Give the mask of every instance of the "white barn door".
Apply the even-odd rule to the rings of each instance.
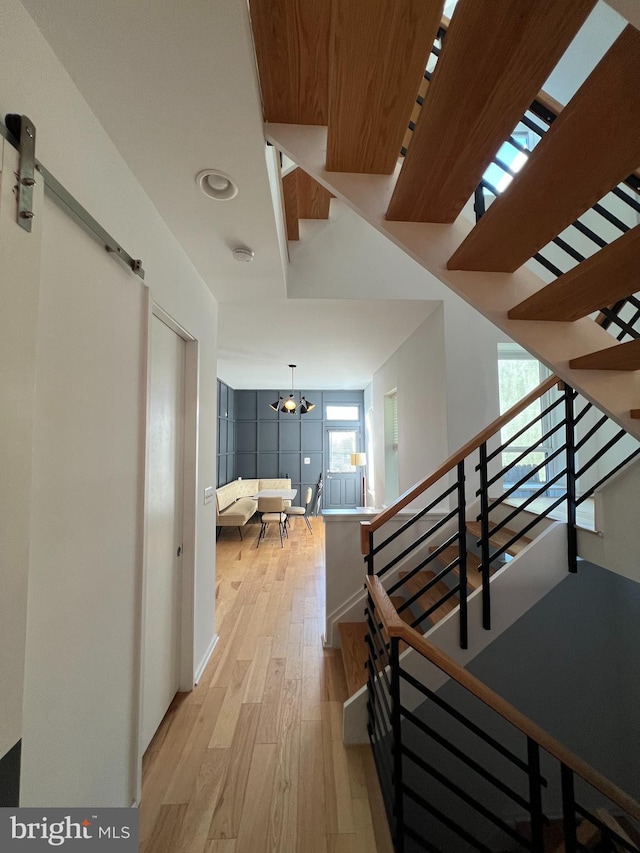
[[[18,225],[15,190],[19,159],[17,151],[0,136],[0,302],[2,317],[2,332],[0,336],[0,701],[0,761],[22,738],[23,699],[32,484],[32,447],[35,412],[36,352],[39,296],[42,207],[42,180],[38,178],[34,190],[34,207],[37,212],[29,234]]]

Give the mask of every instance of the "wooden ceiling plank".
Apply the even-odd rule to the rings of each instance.
[[[288,240],[293,241],[299,240],[299,227],[298,206],[297,183],[296,169],[283,176],[282,181],[282,187],[286,227]]]
[[[638,270],[640,266],[640,226],[637,226],[522,302],[508,312],[509,319],[524,320],[575,321],[631,295],[638,290]]]
[[[301,169],[299,167],[296,171],[297,179],[298,215],[300,219],[328,219],[330,207],[331,193],[327,190],[313,178]]]
[[[265,121],[297,124],[326,125],[328,113],[328,67],[331,0],[250,0],[250,9]]]
[[[442,51],[387,212],[387,219],[446,223],[454,221],[478,185],[487,166],[527,109],[595,4],[596,0],[538,0],[534,3],[498,3],[493,0],[459,0],[444,42]]]
[[[633,371],[640,370],[640,338],[624,343],[618,344],[614,346],[570,360],[569,364],[572,369],[588,369]]]
[[[391,174],[397,162],[403,138],[441,18],[444,0],[374,0],[334,0],[331,21],[330,58],[331,67],[329,105],[327,167],[329,171],[383,174]]]
[[[622,33],[531,154],[528,162],[502,195],[497,198],[448,262],[448,269],[513,272],[633,171],[640,161],[640,99],[637,94],[640,77],[640,32],[630,25]]]

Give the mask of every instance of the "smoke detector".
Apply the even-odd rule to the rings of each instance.
[[[255,255],[254,251],[246,247],[237,247],[232,250],[232,254],[235,260],[241,262],[249,263],[253,260]]]

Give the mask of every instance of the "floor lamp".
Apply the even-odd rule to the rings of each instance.
[[[367,462],[366,457],[366,453],[362,452],[352,453],[350,459],[351,465],[363,468],[362,479],[362,507],[366,506],[366,466]]]

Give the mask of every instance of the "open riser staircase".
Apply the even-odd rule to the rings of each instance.
[[[446,617],[457,618],[460,646],[469,647],[468,599],[474,594],[482,598],[482,627],[492,628],[491,588],[495,573],[520,565],[519,556],[557,517],[567,522],[565,566],[574,573],[578,567],[577,513],[608,480],[640,456],[640,444],[572,390],[551,377],[457,452],[431,475],[401,496],[391,507],[361,526],[362,548],[369,574],[379,576],[401,619],[424,634]],[[365,684],[362,622],[339,624],[351,693]],[[406,521],[388,534],[384,528],[403,509],[420,501],[422,506]],[[436,521],[426,526],[423,522],[435,508],[441,509]],[[403,536],[411,542],[398,550],[394,544]],[[414,529],[414,538],[406,537]]]
[[[595,5],[597,0],[537,0],[516,6],[488,0],[459,0],[451,21],[442,18],[441,0],[349,0],[249,0],[268,141],[299,167],[282,180],[289,239],[297,239],[298,187],[321,194],[323,218],[334,195],[547,366],[554,375],[373,520],[362,524],[362,549],[367,564],[367,621],[339,625],[351,691],[367,691],[368,726],[397,851],[532,851],[638,850],[639,805],[490,691],[428,640],[454,627],[463,650],[504,617],[502,590],[537,562],[529,557],[563,541],[567,571],[578,570],[577,512],[610,477],[628,467],[640,451],[640,300],[636,297],[640,239],[640,98],[640,33],[628,25],[569,103],[561,106],[540,89]],[[416,707],[425,703],[437,706],[513,766],[506,781],[497,776],[482,780],[516,805],[508,822],[468,781],[483,775],[481,761],[455,779],[409,747],[402,733],[417,723]],[[514,729],[523,742],[512,752],[475,722],[442,705],[436,685],[454,679]],[[436,783],[446,791],[451,810],[445,814],[423,793]],[[408,522],[397,525],[398,511],[420,505]],[[420,532],[398,551],[397,542],[413,530]],[[513,767],[522,778],[512,787]],[[417,773],[429,781],[413,784]],[[394,533],[384,531],[395,518]]]
[[[532,583],[518,574],[535,573],[535,579],[548,570],[545,544],[563,532],[564,572],[578,570],[576,510],[620,470],[628,470],[640,454],[640,444],[568,387],[551,377],[381,514],[361,524],[362,544],[368,575],[367,623],[349,623],[339,626],[350,690],[354,691],[367,684],[368,731],[376,756],[381,783],[389,799],[390,824],[396,828],[396,849],[459,850],[631,850],[602,828],[603,815],[620,814],[620,802],[630,803],[621,791],[611,810],[605,797],[576,804],[566,778],[545,805],[532,788],[538,760],[531,757],[538,748],[525,740],[528,760],[520,763],[528,799],[519,793],[506,821],[501,808],[487,817],[487,807],[472,800],[475,789],[460,794],[458,782],[449,778],[447,764],[434,766],[403,741],[402,731],[422,726],[416,709],[426,700],[441,706],[437,691],[443,680],[432,681],[424,665],[440,653],[424,636],[440,647],[439,631],[446,628],[450,640],[453,624],[462,648],[478,644],[478,631],[491,628],[495,597],[498,621],[503,620],[504,587]],[[426,794],[435,781],[445,788],[454,817],[443,817]],[[405,506],[423,504],[406,522],[387,535],[384,528]],[[408,767],[402,805],[394,800],[401,768],[395,765],[397,753]],[[395,541],[413,527],[421,530],[411,545],[394,550]],[[451,659],[447,675],[464,683],[467,672]],[[558,816],[566,811],[565,817],[550,835],[541,815]],[[442,513],[426,531],[420,523],[437,506]],[[398,630],[395,652],[387,624],[389,620]],[[547,578],[548,589],[563,576],[556,573]],[[560,509],[567,525],[550,520]],[[401,708],[402,721],[394,723],[394,706]],[[494,834],[478,827],[478,813]],[[416,826],[429,826],[428,839]],[[441,835],[445,840],[442,847],[433,841]],[[406,684],[400,699],[399,678]],[[459,796],[468,813],[454,802]],[[514,839],[522,846],[503,846]],[[570,799],[573,818],[563,797]],[[464,725],[479,728],[471,719]],[[583,772],[586,765],[575,758]]]
[[[640,242],[637,166],[640,161],[640,109],[634,81],[640,80],[640,33],[629,25],[567,106],[561,106],[540,89],[595,4],[595,0],[538,0],[514,9],[488,0],[460,0],[450,22],[441,19],[442,2],[409,0],[401,4],[355,0],[346,6],[302,0],[251,0],[251,11],[268,140],[331,194],[339,198],[629,432],[640,436],[639,345],[630,320],[640,309],[635,295]],[[626,300],[613,336],[594,320],[594,311],[611,310]],[[475,199],[476,225],[464,216]],[[614,371],[603,381],[601,370]]]

